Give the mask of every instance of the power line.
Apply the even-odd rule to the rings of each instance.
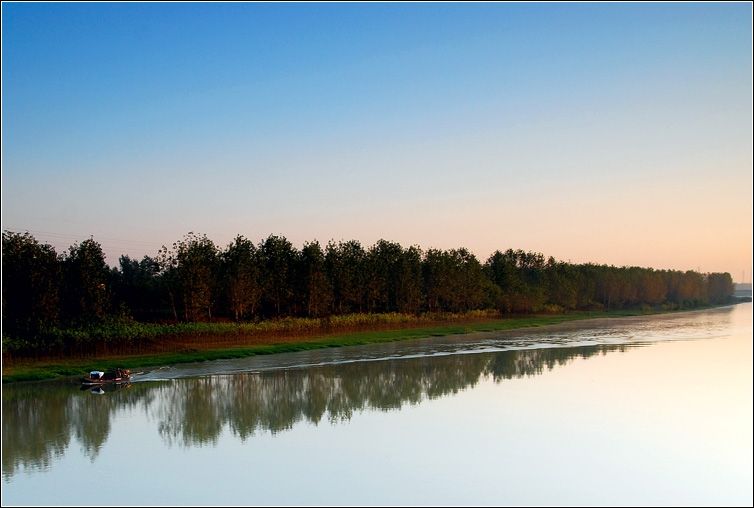
[[[26,232],[47,237],[58,240],[71,241],[77,241],[91,237],[98,240],[103,240],[110,244],[117,244],[125,246],[146,247],[160,247],[164,244],[149,241],[128,239],[110,237],[88,234],[62,233],[58,233],[46,231],[18,228],[4,228],[4,230],[10,231],[16,233],[22,233]]]

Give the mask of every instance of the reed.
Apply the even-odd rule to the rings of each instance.
[[[660,313],[661,310],[636,309],[605,312],[578,312],[554,315],[532,315],[501,318],[484,311],[454,314],[426,314],[418,316],[403,314],[354,314],[330,319],[329,327],[341,328],[322,333],[322,320],[297,318],[251,323],[187,323],[166,325],[135,323],[113,323],[90,329],[90,335],[81,330],[75,331],[90,340],[94,337],[124,337],[119,331],[126,328],[129,337],[147,337],[156,340],[146,350],[135,353],[133,349],[121,353],[100,349],[99,353],[82,356],[57,357],[47,356],[16,358],[3,363],[3,383],[72,377],[96,368],[128,367],[134,369],[182,363],[234,358],[354,345],[358,345],[479,332],[490,332],[551,325],[577,320],[602,317],[620,317]],[[360,326],[379,328],[380,323],[384,329],[358,330]],[[312,330],[317,333],[301,334],[301,330]],[[263,333],[272,330],[275,334]]]

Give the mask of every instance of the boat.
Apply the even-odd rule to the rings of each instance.
[[[82,384],[88,386],[126,383],[130,382],[131,376],[131,371],[128,369],[122,369],[118,368],[113,370],[103,371],[92,371],[86,376],[82,377]]]

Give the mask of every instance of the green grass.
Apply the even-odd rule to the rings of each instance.
[[[91,351],[100,346],[133,350],[138,347],[166,337],[186,337],[197,338],[219,336],[230,338],[235,337],[297,335],[319,335],[340,330],[393,327],[397,328],[450,321],[490,319],[493,315],[488,311],[471,311],[464,313],[428,313],[419,315],[396,313],[383,313],[379,314],[359,313],[329,317],[324,319],[291,317],[255,322],[236,323],[230,322],[161,324],[157,323],[142,323],[131,320],[115,319],[86,326],[66,328],[53,328],[42,330],[36,336],[27,338],[3,336],[3,352],[20,358],[32,356],[32,352],[79,351]]]
[[[571,321],[593,318],[633,316],[660,313],[656,311],[622,310],[606,312],[574,312],[569,314],[528,316],[489,320],[465,324],[454,324],[427,327],[342,333],[311,339],[304,338],[298,342],[285,342],[251,346],[236,346],[219,349],[191,350],[178,352],[142,355],[126,355],[114,358],[67,360],[34,363],[4,368],[2,383],[67,378],[81,375],[89,370],[122,367],[137,369],[184,363],[237,358],[327,348],[390,342],[422,338],[464,334],[476,332],[489,332],[545,326]],[[218,325],[191,324],[197,330],[212,329],[213,334],[218,332]],[[184,334],[188,325],[177,325],[184,327]],[[231,324],[235,329],[240,325]],[[395,319],[395,325],[401,324]],[[220,324],[222,330],[225,324]]]

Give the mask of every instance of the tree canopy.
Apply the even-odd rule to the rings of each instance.
[[[315,240],[298,249],[282,236],[271,235],[256,244],[240,235],[224,248],[217,247],[206,235],[189,233],[170,247],[163,247],[156,257],[145,256],[140,260],[121,255],[118,267],[108,268],[100,243],[91,238],[70,247],[65,253],[57,254],[52,246],[39,243],[31,234],[4,231],[2,249],[2,311],[5,334],[32,337],[47,326],[78,326],[115,317],[127,317],[142,321],[210,321],[216,319],[243,321],[291,316],[321,317],[359,312],[386,313],[459,312],[491,308],[503,313],[565,312],[578,309],[605,310],[646,307],[685,308],[729,302],[734,291],[731,274],[568,263],[521,250],[494,251],[483,263],[464,247],[448,250],[407,247],[382,239],[366,249],[357,240],[329,242],[324,248]]]

